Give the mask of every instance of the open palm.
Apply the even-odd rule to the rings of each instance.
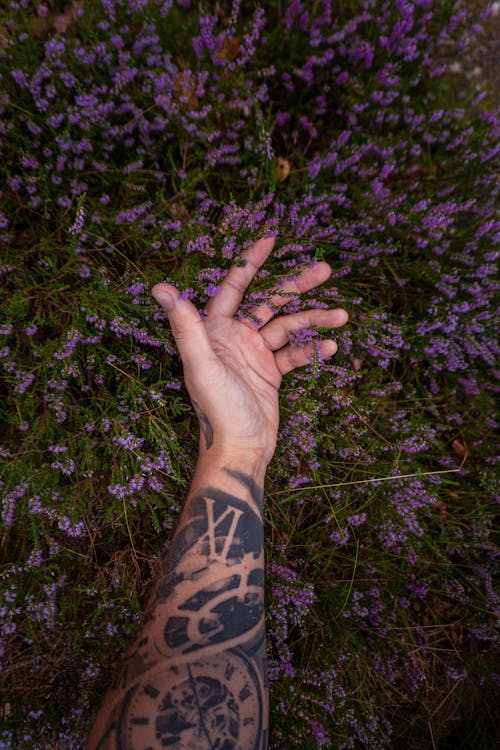
[[[235,452],[243,450],[258,454],[269,460],[274,452],[279,421],[278,391],[284,374],[311,361],[312,344],[299,347],[290,345],[290,334],[303,328],[324,327],[335,328],[344,324],[349,317],[343,309],[314,309],[274,318],[278,309],[290,299],[289,294],[299,294],[318,286],[329,278],[331,271],[328,264],[321,262],[304,270],[295,280],[287,280],[272,294],[270,304],[262,304],[252,310],[248,318],[235,319],[244,294],[258,269],[265,261],[274,246],[274,238],[266,238],[256,242],[243,255],[245,266],[232,266],[221,285],[218,294],[209,301],[205,321],[190,301],[182,298],[176,288],[169,284],[158,284],[153,289],[153,295],[166,311],[182,359],[186,386],[201,422],[207,449],[213,444]],[[335,342],[329,339],[316,342],[323,358],[331,357],[337,350]]]

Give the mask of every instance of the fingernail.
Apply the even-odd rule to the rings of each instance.
[[[154,297],[157,301],[165,310],[169,310],[173,309],[174,305],[174,301],[170,294],[163,290],[153,290],[152,293]]]

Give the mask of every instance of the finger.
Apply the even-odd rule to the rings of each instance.
[[[235,265],[231,267],[221,284],[219,293],[209,301],[207,307],[208,315],[218,314],[233,317],[237,311],[245,292],[259,268],[265,261],[273,249],[275,241],[273,237],[267,237],[257,241],[247,250],[243,252],[242,257],[245,262],[242,266]]]
[[[301,367],[312,363],[314,356],[314,352],[318,350],[320,357],[324,360],[332,356],[337,352],[338,348],[337,344],[331,340],[317,340],[313,343],[310,343],[301,348],[298,347],[286,346],[275,353],[275,361],[279,371],[283,375],[298,367]]]
[[[346,311],[340,308],[338,309],[313,309],[281,317],[269,323],[264,327],[260,329],[260,333],[269,348],[273,351],[285,346],[290,341],[289,337],[290,333],[297,331],[303,328],[323,327],[332,328],[336,328],[345,324],[348,319],[348,315]]]
[[[183,299],[177,289],[171,284],[162,283],[154,286],[152,290],[153,296],[166,312],[183,364],[185,368],[199,368],[201,363],[205,363],[216,358],[210,344],[204,325],[196,308],[188,299]]]
[[[268,302],[257,306],[250,311],[249,316],[254,320],[260,321],[259,326],[267,324],[280,308],[292,299],[294,295],[301,294],[314,288],[320,285],[329,279],[331,274],[331,267],[326,263],[321,261],[304,269],[296,279],[286,280],[276,289],[276,293],[271,296]]]

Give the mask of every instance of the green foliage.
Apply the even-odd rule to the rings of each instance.
[[[497,124],[490,103],[451,66],[470,52],[472,20],[451,2],[433,3],[333,2],[331,19],[320,25],[328,3],[308,3],[294,16],[293,3],[243,4],[235,21],[229,2],[189,7],[179,1],[163,14],[163,3],[88,0],[82,5],[48,0],[44,6],[20,1],[0,10],[0,87],[1,399],[0,654],[3,681],[0,697],[0,746],[9,749],[80,748],[94,710],[140,613],[183,502],[195,461],[197,428],[168,324],[148,294],[152,284],[170,278],[202,308],[245,244],[270,231],[279,233],[275,252],[252,287],[261,300],[281,277],[318,258],[333,265],[332,283],[305,296],[301,305],[345,306],[351,315],[332,363],[314,362],[286,379],[282,389],[280,441],[267,478],[268,624],[274,749],[488,748],[494,745],[494,699],[498,560],[493,538],[498,487],[494,460],[493,315]],[[215,21],[205,46],[195,47],[203,18]],[[280,181],[274,160],[285,157],[291,173]],[[412,5],[416,23],[406,27],[405,5]]]

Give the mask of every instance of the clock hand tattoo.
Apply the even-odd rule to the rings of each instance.
[[[226,470],[250,495],[251,503],[211,486],[190,500],[188,519],[175,538],[138,641],[129,652],[113,686],[117,696],[116,707],[97,747],[106,750],[262,750],[267,747],[267,716],[263,589],[264,579],[264,561],[262,515],[262,491],[245,475]]]
[[[125,750],[165,747],[174,749],[206,747],[223,750],[259,750],[262,730],[263,710],[259,678],[248,659],[241,653],[230,651],[205,660],[171,668],[172,674],[166,675],[161,672],[152,676],[143,687],[131,690],[124,705],[124,714],[120,722],[119,746]]]

